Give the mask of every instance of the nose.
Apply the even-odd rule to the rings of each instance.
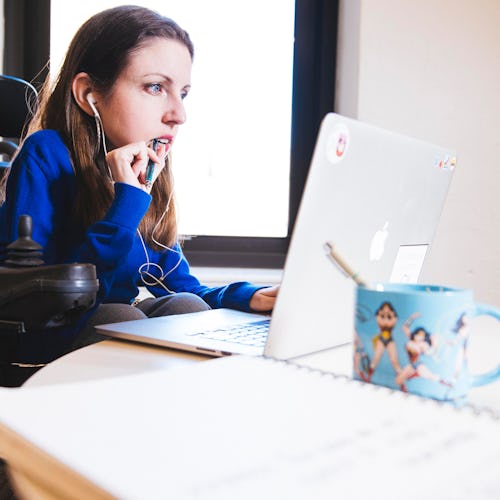
[[[180,97],[169,95],[167,101],[163,116],[163,122],[167,124],[175,125],[179,125],[185,122],[187,117],[183,100]]]

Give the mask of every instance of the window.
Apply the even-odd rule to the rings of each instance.
[[[170,16],[189,32],[195,45],[195,60],[193,68],[193,88],[186,102],[188,121],[181,129],[173,151],[177,194],[180,207],[180,231],[191,236],[183,245],[192,265],[282,267],[306,175],[319,123],[326,112],[333,110],[337,13],[337,1],[288,0],[240,2],[226,0],[180,0],[169,2],[167,8],[162,0],[144,0],[139,3]],[[95,12],[124,2],[112,0],[80,2],[76,17],[73,3],[59,0],[5,0],[6,34],[9,10],[27,22],[32,2],[46,14],[50,8],[52,26],[50,40],[52,65],[58,66],[71,37],[82,22]],[[29,46],[37,34],[25,28],[23,36],[23,46]],[[16,47],[6,38],[6,58]],[[46,62],[47,55],[39,60],[39,69]],[[47,25],[41,38],[48,39]]]

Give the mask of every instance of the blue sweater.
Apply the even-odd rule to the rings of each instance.
[[[7,184],[6,201],[0,208],[0,250],[4,253],[6,246],[17,238],[17,223],[20,215],[29,214],[33,221],[33,239],[44,247],[44,259],[47,264],[82,262],[95,264],[100,286],[98,303],[132,303],[138,293],[138,284],[142,284],[138,268],[147,261],[144,248],[137,232],[138,225],[148,209],[151,201],[151,196],[141,189],[122,183],[115,183],[115,197],[104,218],[84,230],[72,219],[73,206],[76,195],[76,179],[68,151],[59,134],[52,130],[42,130],[27,138],[13,163]],[[208,287],[201,284],[191,273],[180,247],[177,243],[172,250],[154,251],[146,246],[149,262],[158,264],[167,275],[164,281],[165,287],[175,292],[191,292],[201,297],[213,308],[226,307],[248,311],[250,298],[259,287],[246,282],[233,283],[222,287]],[[74,335],[79,325],[56,334],[65,345]],[[146,287],[156,297],[170,293],[164,288],[157,285]],[[150,273],[158,275],[151,266]]]

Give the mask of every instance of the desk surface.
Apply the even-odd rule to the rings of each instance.
[[[163,369],[183,364],[205,360],[211,358],[203,355],[156,347],[120,340],[106,340],[69,353],[41,369],[25,382],[24,386],[34,386],[92,380],[113,377]]]
[[[193,363],[211,358],[206,356],[118,340],[107,340],[73,352],[61,358],[39,371],[25,383],[27,387],[108,378],[165,369],[183,364]],[[16,488],[26,499],[35,497],[43,499],[58,498],[54,490],[60,486],[48,478],[46,474],[31,474],[34,465],[38,464],[43,467],[49,467],[58,479],[57,464],[44,464],[44,458],[37,455],[37,450],[30,449],[29,444],[12,435],[3,433],[0,445],[0,452],[8,461]],[[471,343],[469,354],[469,363],[472,372],[484,371],[498,364],[500,349],[500,337],[497,324],[493,322],[485,323],[485,331],[477,336],[478,340]],[[351,346],[347,345],[294,359],[296,364],[326,371],[349,375],[351,371]],[[488,406],[500,412],[500,381],[486,386],[472,390],[469,399],[474,404],[480,406]],[[103,492],[95,490],[80,477],[74,477],[70,475],[64,480],[74,488],[79,487],[84,493],[83,499],[89,494],[94,498],[108,498]],[[27,455],[30,461],[29,467],[25,466]]]
[[[73,352],[55,361],[33,375],[24,385],[28,386],[64,383],[113,377],[162,369],[212,358],[208,356],[120,340],[107,340]],[[500,363],[500,336],[498,330],[498,322],[490,318],[477,318],[474,324],[474,332],[469,343],[468,363],[472,373],[481,373],[493,368]],[[325,371],[346,375],[351,375],[351,346],[347,345],[303,356],[294,360],[296,364]],[[480,407],[487,406],[500,412],[500,381],[471,390],[469,397],[471,403]]]

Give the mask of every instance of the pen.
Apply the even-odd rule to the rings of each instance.
[[[150,159],[149,158],[148,163],[146,168],[145,179],[145,186],[149,189],[152,185],[155,167],[155,163]],[[152,148],[155,152],[156,154],[158,147],[158,145],[163,142],[162,141],[158,139],[154,138],[152,142]]]
[[[340,268],[340,269],[347,277],[351,278],[355,281],[358,286],[364,287],[366,286],[366,282],[360,278],[358,274],[353,270],[338,253],[335,249],[333,243],[329,242],[324,243],[324,247],[326,254],[333,263]]]

